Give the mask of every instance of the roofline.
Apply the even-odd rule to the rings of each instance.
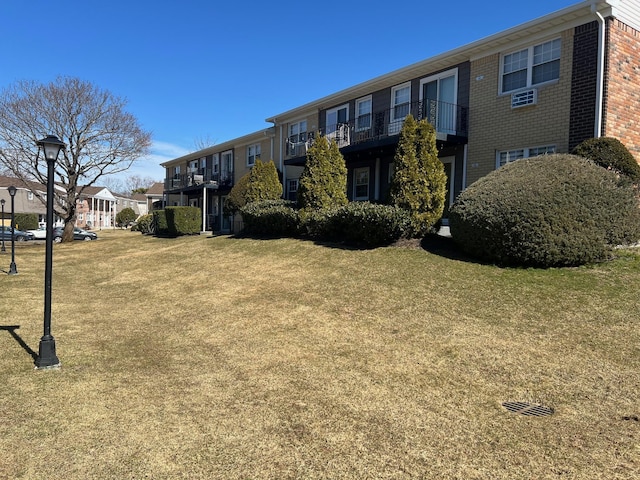
[[[185,161],[198,159],[202,157],[216,153],[220,153],[249,142],[258,138],[267,137],[271,136],[273,127],[268,127],[245,135],[241,137],[237,137],[231,140],[202,149],[162,163],[159,166],[166,167],[177,163],[181,163]]]
[[[356,98],[415,78],[427,70],[435,71],[452,67],[461,63],[485,56],[500,50],[506,44],[544,32],[551,33],[555,27],[560,31],[580,24],[584,19],[592,16],[595,21],[591,7],[595,4],[598,12],[605,16],[612,16],[613,8],[618,6],[620,0],[584,0],[578,3],[489,36],[377,77],[279,114],[265,119],[271,123],[283,123],[282,120],[296,117],[310,110],[331,107],[346,98]],[[584,11],[584,15],[580,15],[580,11]],[[421,73],[414,74],[415,70]]]

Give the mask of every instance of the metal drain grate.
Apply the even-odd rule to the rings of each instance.
[[[552,408],[537,404],[527,403],[529,402],[505,402],[501,405],[512,413],[516,413],[527,416],[536,416],[538,417],[551,415],[555,412]]]

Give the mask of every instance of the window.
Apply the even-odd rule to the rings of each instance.
[[[221,154],[222,163],[221,164],[221,180],[224,182],[231,182],[233,173],[233,151],[226,151]]]
[[[391,95],[391,110],[389,130],[390,135],[399,133],[402,127],[405,118],[410,112],[411,88],[409,82],[392,88]]]
[[[307,125],[305,120],[299,122],[293,123],[289,125],[289,141],[294,144],[298,143],[305,142],[307,138]]]
[[[287,183],[287,199],[290,200],[295,201],[297,198],[297,193],[299,180],[297,179],[290,179]]]
[[[188,173],[193,174],[193,173],[197,173],[198,168],[199,160],[193,160],[189,162],[188,169]]]
[[[543,83],[558,79],[560,75],[560,64],[561,42],[560,38],[505,55],[502,60],[501,92],[505,93],[534,86]]]
[[[28,191],[27,196],[29,201],[33,201],[34,199],[34,195],[32,191]]]
[[[369,167],[363,167],[354,169],[354,200],[369,200]]]
[[[420,81],[420,99],[422,103],[422,107],[421,116],[435,127],[437,132],[452,134],[456,134],[457,113],[456,109],[457,97],[457,68],[443,73],[425,78]]]
[[[538,147],[517,149],[504,151],[500,151],[497,153],[496,164],[496,169],[506,164],[519,159],[532,157],[540,155],[555,153],[556,149],[555,145],[545,146]]]
[[[327,136],[328,135],[336,131],[340,125],[347,123],[349,119],[349,109],[348,105],[344,105],[326,111],[326,124],[325,128]]]
[[[181,169],[179,165],[174,167],[174,178],[179,178],[180,176]]]
[[[253,166],[255,163],[256,159],[260,159],[261,153],[261,148],[260,144],[254,144],[256,145],[251,145],[247,147],[247,166]]]
[[[371,127],[372,105],[372,97],[368,96],[361,99],[356,100],[355,108],[356,110],[356,130],[360,131],[370,129]]]
[[[216,174],[219,172],[219,154],[217,153],[213,155],[213,162],[212,166],[213,170],[213,173]]]

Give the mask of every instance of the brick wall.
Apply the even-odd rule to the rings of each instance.
[[[594,137],[595,133],[596,103],[598,74],[598,57],[599,27],[598,22],[595,21],[575,28],[572,77],[569,151],[584,140]]]
[[[561,33],[562,45],[559,81],[538,87],[538,101],[537,105],[511,109],[511,95],[500,95],[498,91],[500,62],[500,54],[494,54],[471,62],[470,89],[470,116],[467,173],[467,186],[496,168],[496,151],[551,145],[556,145],[558,152],[567,152],[569,135],[573,52],[573,28]]]
[[[640,32],[614,19],[607,19],[607,60],[604,95],[605,103],[603,121],[603,135],[618,138],[629,150],[640,163]]]

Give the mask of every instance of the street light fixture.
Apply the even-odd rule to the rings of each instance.
[[[8,187],[8,191],[10,195],[11,199],[11,226],[10,224],[11,232],[11,261],[10,268],[8,274],[10,275],[14,275],[18,274],[16,265],[15,260],[15,216],[14,201],[17,189],[14,185]]]
[[[4,231],[4,211],[5,199],[0,199],[2,222],[3,231]],[[6,252],[5,243],[4,233],[3,233],[0,251],[1,253],[5,253]]]
[[[55,340],[51,333],[51,302],[52,280],[53,234],[53,219],[54,175],[55,163],[58,157],[60,151],[65,149],[66,145],[55,136],[51,135],[36,142],[37,146],[43,149],[47,163],[46,233],[45,270],[44,311],[44,333],[39,345],[39,354],[35,363],[37,369],[60,367],[60,362],[56,354]]]

